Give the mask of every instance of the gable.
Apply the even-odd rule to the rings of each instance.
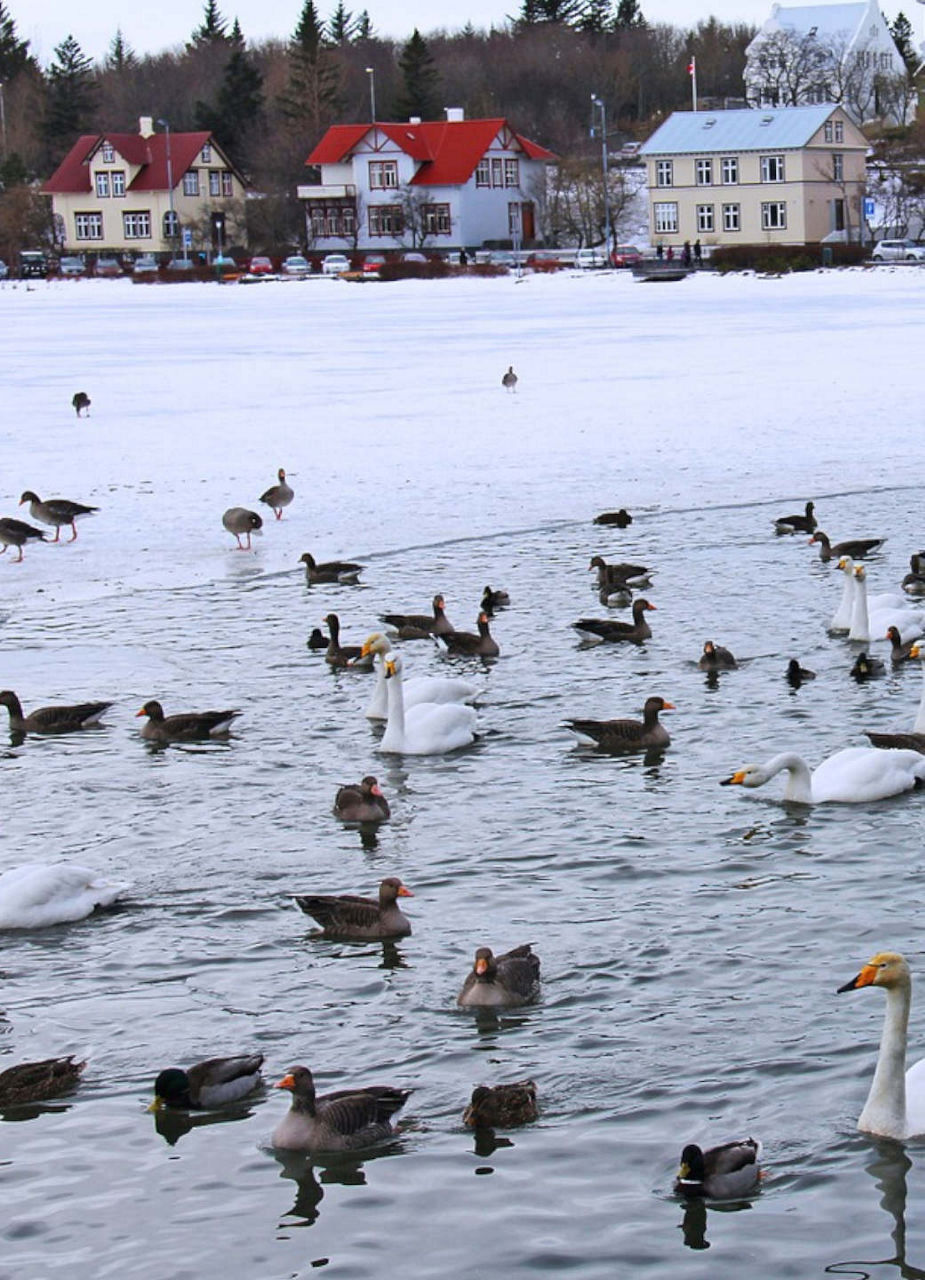
[[[844,111],[830,103],[819,106],[790,107],[709,112],[676,112],[641,146],[640,155],[670,155],[779,150],[802,148],[810,142],[828,119],[837,115],[859,140],[858,145],[867,146]]]

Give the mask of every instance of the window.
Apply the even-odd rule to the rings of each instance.
[[[491,161],[491,185],[494,187],[501,187],[503,184],[503,161],[499,158],[493,158]]]
[[[487,158],[483,158],[478,164],[476,170],[476,187],[490,187],[491,183],[490,166],[490,162]]]
[[[673,162],[670,160],[660,160],[656,162],[656,187],[669,187],[673,185]]]
[[[654,204],[655,233],[673,233],[678,231],[678,206],[676,202],[663,202]]]
[[[368,212],[369,234],[373,236],[398,236],[402,235],[403,225],[402,212],[400,206],[395,204],[369,206]]]
[[[105,142],[102,147],[102,162],[105,164],[110,164],[114,162],[114,150],[111,144]]]
[[[183,194],[189,196],[197,196],[200,194],[199,181],[199,172],[195,169],[191,169],[184,174],[183,181]]]
[[[425,235],[449,235],[451,229],[450,204],[423,205],[422,214],[422,222]]]
[[[824,127],[824,141],[831,143],[833,140],[833,122],[830,120],[825,122]]]
[[[103,219],[101,213],[75,213],[75,231],[77,240],[103,240]]]
[[[738,157],[724,157],[721,162],[722,182],[725,185],[734,185],[738,183],[739,177]]]
[[[504,184],[506,188],[519,187],[519,161],[515,158],[505,158],[504,163]]]
[[[369,166],[369,183],[370,189],[380,189],[397,188],[398,184],[398,166],[397,161],[370,161]]]
[[[844,140],[844,126],[843,121],[837,119],[834,123],[834,141],[841,144]]]
[[[711,159],[697,159],[695,163],[695,177],[697,185],[712,185],[712,176],[713,168]]]
[[[111,184],[112,196],[117,198],[124,197],[125,193],[125,171],[117,171],[113,170],[111,174]]]
[[[784,157],[780,154],[770,156],[762,156],[760,161],[761,171],[761,182],[766,183],[779,183],[785,181],[784,174]]]
[[[786,202],[766,202],[761,205],[762,230],[779,230],[786,229],[787,224],[786,217]]]
[[[350,238],[354,233],[356,224],[354,205],[336,201],[327,204],[317,201],[312,201],[310,207],[312,234],[319,238]]]
[[[225,170],[221,172],[222,188],[222,196],[229,197],[233,196],[233,174],[229,171]]]
[[[209,170],[209,195],[213,197],[218,197],[221,193],[220,171],[216,170]]]
[[[713,232],[715,228],[714,211],[714,205],[698,205],[696,208],[697,227],[698,233],[706,233]]]
[[[881,52],[879,56],[881,70],[887,71],[891,70],[892,62],[892,56],[890,52]]]
[[[844,180],[844,156],[840,153],[835,153],[832,155],[833,173],[833,181],[840,183]]]
[[[125,239],[147,239],[151,237],[151,220],[149,211],[138,211],[134,212],[124,212],[122,216],[123,220],[123,231]]]
[[[203,146],[201,152],[201,158],[203,164],[211,164],[211,144],[207,141]]]
[[[175,211],[168,211],[163,215],[162,228],[162,233],[164,239],[171,240],[176,239],[179,235],[179,220]]]
[[[722,207],[723,229],[726,232],[737,232],[741,230],[740,204],[724,204]]]
[[[110,194],[110,187],[109,174],[106,172],[97,172],[95,175],[95,185],[97,198],[108,198]]]
[[[524,221],[520,202],[509,202],[508,207],[508,232],[509,236],[515,243],[515,247],[519,245],[523,232]]]
[[[832,201],[832,230],[837,231],[845,231],[845,199],[837,198]]]

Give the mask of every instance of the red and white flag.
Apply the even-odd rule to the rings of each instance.
[[[688,74],[693,77],[696,72],[696,60],[694,56],[692,56],[687,68]],[[921,0],[922,3],[925,3],[925,0]]]

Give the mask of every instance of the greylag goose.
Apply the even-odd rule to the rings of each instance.
[[[894,624],[888,628],[886,635],[891,642],[891,661],[893,665],[898,665],[909,660],[912,656],[912,650],[917,646],[914,640],[903,642],[900,631]]]
[[[817,529],[809,540],[810,544],[820,544],[820,561],[827,562],[834,558],[845,556],[855,559],[862,559],[883,545],[886,539],[860,539],[846,540],[832,544],[826,533]]]
[[[711,639],[704,643],[702,655],[698,663],[700,669],[709,672],[737,669],[738,663],[729,649],[715,644]]]
[[[52,541],[58,543],[61,526],[71,525],[72,533],[70,541],[77,540],[76,519],[96,513],[100,508],[59,498],[43,501],[30,489],[21,494],[20,507],[28,501],[32,518],[44,524],[55,527],[55,535]]]
[[[595,525],[614,526],[621,528],[627,528],[633,521],[632,515],[622,508],[615,512],[604,512],[595,517],[593,522]]]
[[[222,517],[222,523],[226,530],[236,536],[237,542],[237,549],[251,550],[251,532],[262,529],[263,521],[258,513],[242,507],[233,507],[226,510]],[[241,540],[241,534],[246,535],[246,544],[242,545]]]
[[[15,1065],[0,1072],[0,1109],[20,1104],[40,1102],[68,1092],[77,1086],[87,1062],[78,1062],[71,1056]]]
[[[740,785],[750,788],[760,787],[780,772],[788,773],[783,799],[795,803],[810,804],[830,802],[867,803],[894,796],[913,789],[925,780],[925,758],[914,751],[894,750],[884,751],[871,747],[854,747],[841,750],[826,759],[812,772],[801,756],[791,752],[780,753],[762,764],[749,764],[722,781],[720,785]]]
[[[865,650],[858,654],[849,674],[859,682],[884,675],[886,665],[878,658],[869,656]]]
[[[391,1117],[404,1106],[411,1091],[388,1086],[373,1086],[337,1091],[320,1097],[316,1095],[312,1074],[306,1066],[295,1066],[274,1087],[287,1090],[292,1094],[291,1108],[272,1134],[272,1144],[279,1149],[315,1152],[358,1149],[394,1135]]]
[[[609,564],[599,554],[590,559],[589,570],[597,569],[597,586],[629,586],[641,587],[649,584],[651,570],[645,566],[624,562]]]
[[[510,392],[515,392],[518,378],[511,365],[507,370],[502,377],[501,383],[504,388]]]
[[[786,673],[786,677],[788,681],[793,688],[799,688],[803,682],[817,678],[815,673],[808,669],[801,667],[799,660],[794,658],[789,661]]]
[[[334,613],[329,613],[324,620],[329,627],[330,639],[325,655],[325,660],[330,666],[368,671],[372,669],[372,657],[364,655],[360,645],[341,645],[340,640],[340,621],[338,615]]]
[[[78,419],[83,412],[84,416],[89,416],[89,408],[91,404],[91,399],[85,392],[79,391],[72,396],[72,406],[75,410]]]
[[[294,491],[286,480],[286,471],[281,467],[278,471],[278,483],[270,487],[260,496],[259,501],[267,505],[273,509],[276,519],[281,520],[283,509],[293,501]]]
[[[478,1085],[473,1091],[470,1102],[463,1115],[463,1123],[472,1128],[507,1128],[532,1122],[537,1118],[536,1085],[531,1079],[493,1086]]]
[[[232,1057],[215,1058],[200,1062],[186,1069],[168,1068],[159,1073],[154,1084],[155,1098],[149,1110],[158,1110],[165,1106],[183,1109],[209,1109],[236,1102],[251,1093],[261,1085],[261,1067],[265,1057],[262,1053]]]
[[[488,615],[483,611],[478,614],[477,625],[477,633],[458,632],[440,633],[439,639],[450,655],[468,655],[486,657],[497,657],[500,653],[500,647],[490,632]]]
[[[92,914],[97,908],[109,906],[129,887],[130,883],[107,880],[93,869],[71,863],[30,863],[11,868],[0,875],[0,929],[31,929],[78,921]]]
[[[341,785],[336,794],[333,811],[335,816],[346,822],[380,822],[390,818],[390,807],[374,775],[366,775],[359,784]]]
[[[911,1004],[911,976],[907,962],[901,954],[881,951],[871,958],[856,977],[837,989],[839,993],[877,986],[886,991],[886,1009],[876,1069],[867,1100],[858,1120],[858,1130],[898,1140],[904,1140],[925,1133],[925,1060],[921,1060],[905,1071],[908,1020]]]
[[[867,735],[873,746],[878,748],[911,750],[925,753],[925,683],[923,689],[915,721],[911,732],[891,734],[868,732]],[[914,659],[922,657],[925,652],[925,646],[916,643],[910,651],[910,657]],[[925,675],[925,666],[922,673]]]
[[[331,896],[317,895],[294,895],[294,900],[302,911],[313,918],[321,925],[324,936],[331,938],[365,940],[383,940],[410,935],[412,931],[410,922],[398,905],[397,899],[414,896],[398,877],[387,877],[381,881],[377,899],[348,895]]]
[[[19,555],[15,563],[23,561],[23,546],[31,540],[46,541],[45,534],[35,527],[17,519],[3,516],[0,520],[0,541],[3,545],[0,554],[4,554],[8,545],[16,546],[19,550]]]
[[[359,575],[364,569],[363,565],[351,562],[342,562],[338,561],[317,563],[311,553],[304,553],[299,560],[306,565],[306,577],[308,585],[323,583],[353,584],[357,582]]]
[[[615,607],[624,608],[632,604],[633,594],[632,588],[625,584],[605,585],[600,586],[598,597],[601,604],[605,607]]]
[[[476,699],[480,691],[474,684],[460,677],[412,677],[407,679],[402,676],[402,690],[403,704],[406,711],[420,704],[469,703]],[[385,660],[393,648],[389,639],[381,633],[372,633],[362,645],[361,657],[372,655],[377,667],[377,677],[374,692],[366,711],[366,718],[372,720],[387,720],[389,715]]]
[[[760,1164],[761,1144],[751,1138],[718,1146],[704,1151],[696,1144],[686,1145],[682,1153],[680,1166],[674,1188],[680,1194],[719,1199],[738,1198],[748,1194],[758,1186],[761,1176]]]
[[[659,696],[652,696],[646,699],[643,710],[643,720],[617,719],[602,721],[583,719],[566,720],[567,727],[578,736],[605,750],[613,752],[665,748],[670,744],[670,737],[666,729],[659,721],[659,713],[664,710],[675,710],[675,705]]]
[[[481,611],[485,612],[489,617],[493,615],[495,609],[506,607],[510,604],[510,597],[507,591],[501,590],[494,590],[490,585],[486,585],[484,589],[480,604]]]
[[[632,608],[633,624],[615,620],[583,618],[572,624],[574,628],[606,642],[616,642],[625,641],[640,643],[651,637],[651,629],[644,617],[645,611],[653,611],[657,608],[644,598],[639,598],[634,601]]]
[[[136,713],[136,717],[147,717],[147,723],[141,728],[141,737],[148,741],[160,743],[195,741],[225,735],[229,732],[232,721],[241,713],[235,709],[177,713],[166,717],[159,701],[150,700]]]
[[[502,955],[494,956],[490,948],[482,947],[476,951],[473,968],[469,973],[457,998],[457,1005],[468,1008],[494,1008],[520,1006],[536,998],[539,990],[540,959],[532,953],[531,944],[524,944]]]
[[[392,613],[380,616],[381,621],[393,629],[398,639],[424,639],[434,635],[447,634],[453,631],[452,625],[446,617],[444,610],[445,602],[443,594],[436,594],[432,601],[433,612],[432,616],[422,615],[408,615]]]
[[[19,699],[15,693],[9,690],[0,691],[0,706],[5,706],[9,713],[10,731],[17,734],[35,733],[48,734],[73,732],[97,726],[102,716],[113,704],[109,701],[90,702],[81,704],[42,707],[25,716]]]
[[[806,532],[813,533],[818,525],[814,515],[814,504],[811,500],[805,504],[805,513],[786,516],[774,521],[775,529],[778,534],[791,534],[797,532]]]

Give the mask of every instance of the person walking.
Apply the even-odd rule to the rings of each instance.
[[[691,267],[692,259],[691,246],[689,241],[685,240],[683,247],[682,256],[683,265],[687,268]]]
[[[702,267],[702,248],[699,238],[695,241],[694,248],[694,257],[696,265],[698,268]]]

